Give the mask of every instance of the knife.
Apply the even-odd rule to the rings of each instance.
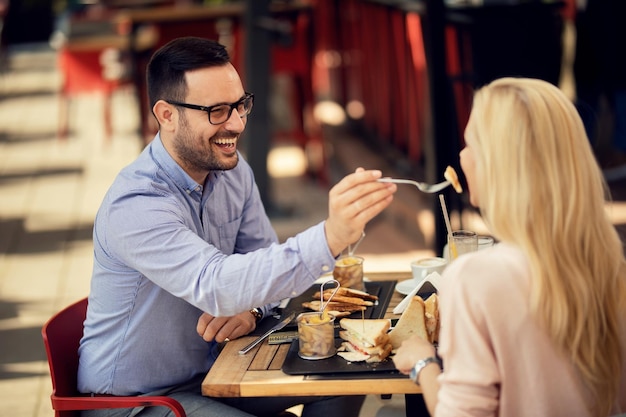
[[[284,327],[294,319],[296,313],[292,312],[291,314],[284,319],[269,330],[264,334],[260,336],[251,343],[240,350],[239,349],[239,354],[245,354],[249,352],[249,351],[260,343],[276,331],[283,329]]]

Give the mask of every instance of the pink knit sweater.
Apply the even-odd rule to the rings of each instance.
[[[590,416],[585,407],[584,392],[569,361],[554,350],[550,342],[529,314],[529,271],[526,258],[516,247],[501,243],[491,248],[461,257],[449,265],[442,277],[440,291],[441,326],[439,352],[444,362],[444,371],[439,378],[441,387],[435,417],[492,416],[565,417]],[[615,414],[626,412],[626,366],[621,370],[622,380],[619,409],[615,408]],[[626,316],[623,321],[623,355],[626,359]]]

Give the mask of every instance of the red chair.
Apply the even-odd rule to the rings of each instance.
[[[172,398],[164,396],[91,396],[77,392],[78,351],[79,343],[83,333],[83,323],[86,317],[87,303],[87,297],[67,307],[49,319],[42,329],[42,335],[47,355],[52,381],[52,388],[51,401],[56,417],[72,417],[79,416],[79,410],[105,409],[161,406],[168,407],[176,417],[186,417],[186,413],[180,403]]]

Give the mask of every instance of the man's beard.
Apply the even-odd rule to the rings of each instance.
[[[197,140],[188,123],[187,119],[184,116],[180,118],[180,134],[175,138],[174,145],[175,150],[178,156],[184,163],[186,167],[194,171],[202,171],[229,170],[235,168],[238,162],[238,153],[234,157],[227,160],[221,160],[219,156],[214,151],[212,145],[212,140],[204,141]],[[235,134],[227,133],[227,137],[238,136]],[[210,139],[216,139],[219,136],[215,136]]]

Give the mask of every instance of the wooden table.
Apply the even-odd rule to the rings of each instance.
[[[291,344],[270,345],[265,341],[245,355],[238,354],[239,350],[255,338],[251,336],[228,342],[202,383],[202,395],[218,397],[245,397],[319,395],[420,394],[422,390],[408,378],[386,377],[380,373],[366,379],[339,379],[317,378],[300,375],[287,375],[281,369]],[[393,280],[400,281],[411,278],[411,273],[372,273],[366,274],[371,281]],[[395,291],[387,310],[385,318],[399,318],[391,310],[404,297]]]

